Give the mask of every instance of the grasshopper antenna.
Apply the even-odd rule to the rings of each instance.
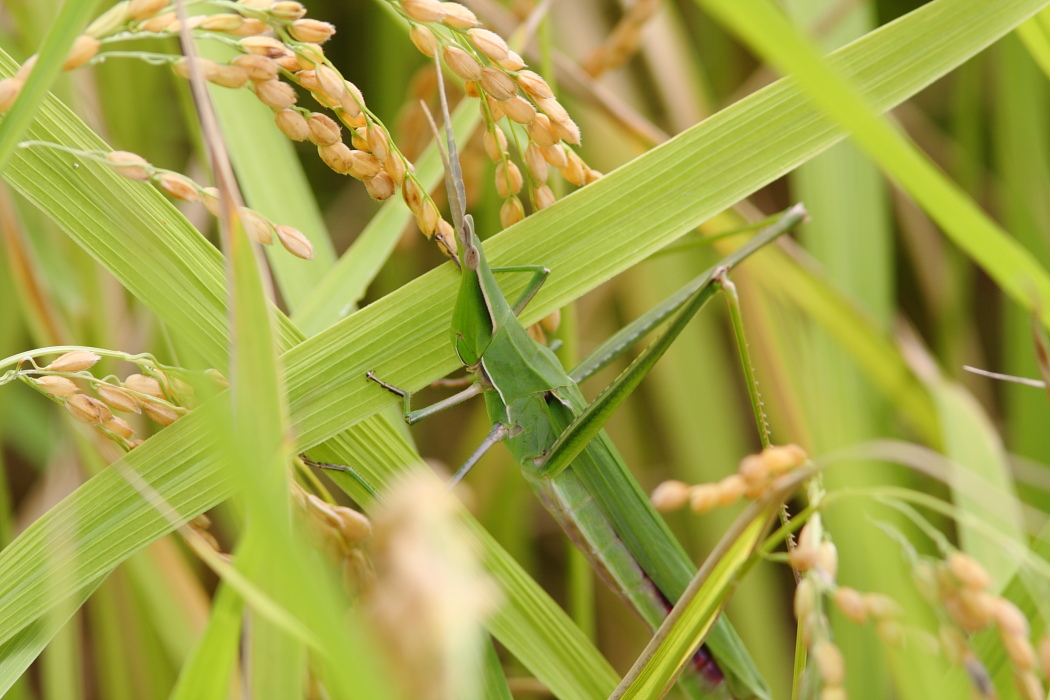
[[[448,106],[441,67],[439,59],[435,59],[439,95],[445,131],[446,148],[441,148],[441,136],[433,116],[424,104],[424,110],[429,121],[444,164],[446,188],[454,226],[463,266],[469,270],[477,269],[478,253],[473,243],[473,221],[471,216],[466,213],[466,199],[461,166],[451,123],[451,118]]]
[[[1047,389],[1047,383],[1041,380],[994,372],[967,365],[963,365],[964,370],[973,374],[993,379],[1020,384],[1036,388]]]
[[[466,199],[461,167],[451,121],[443,79],[443,75],[439,61],[435,61],[442,118],[444,124],[447,155],[443,154],[443,158],[446,170],[446,186],[448,193],[453,221],[457,231],[466,214]],[[435,137],[440,144],[440,137],[431,116],[431,124],[435,131]]]
[[[425,102],[420,99],[420,105],[429,123],[435,140],[435,144],[442,160],[448,197],[453,214],[455,234],[457,238],[460,230],[459,219],[456,214],[457,206],[461,213],[464,207],[454,196],[452,181],[454,176],[446,150],[441,143],[441,137],[433,116]],[[440,244],[446,250],[457,267],[462,267],[456,251],[456,240],[446,242],[444,234],[439,225],[434,234]],[[456,162],[457,173],[461,171],[457,157]],[[461,173],[458,181],[462,189]],[[440,68],[438,70],[440,76]]]

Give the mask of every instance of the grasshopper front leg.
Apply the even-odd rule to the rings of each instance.
[[[476,380],[470,387],[446,399],[419,410],[411,410],[411,392],[392,385],[378,378],[373,371],[368,371],[365,377],[402,398],[404,416],[407,424],[411,425],[440,411],[463,402],[483,392],[482,382]],[[447,484],[450,489],[462,480],[491,447],[518,434],[521,430],[520,426],[511,426],[504,423],[497,422],[481,444],[453,475]],[[319,464],[316,466],[333,467],[339,465]]]
[[[416,410],[412,410],[411,405],[412,393],[407,390],[397,387],[384,381],[376,376],[375,372],[370,370],[366,374],[366,378],[378,384],[389,392],[401,397],[403,414],[406,423],[412,425],[426,418],[450,407],[460,404],[481,393],[483,389],[480,382],[476,380],[468,388],[432,405]]]
[[[535,296],[546,281],[550,273],[550,269],[542,265],[521,265],[519,266],[507,266],[490,268],[493,273],[517,272],[531,272],[532,276],[526,286],[521,295],[512,305],[513,315],[518,316]]]
[[[403,415],[407,424],[412,425],[441,411],[464,402],[483,392],[485,388],[477,378],[469,375],[465,377],[451,380],[438,380],[432,385],[437,386],[455,387],[470,384],[466,389],[430,406],[415,410],[411,409],[412,392],[393,385],[379,378],[373,370],[366,373],[366,378],[378,384],[385,389],[401,398]],[[493,272],[503,273],[508,272],[530,272],[532,276],[521,294],[512,307],[514,316],[519,315],[544,284],[550,273],[549,269],[541,265],[522,265],[492,268]],[[464,475],[470,470],[468,466],[466,470],[461,469]]]

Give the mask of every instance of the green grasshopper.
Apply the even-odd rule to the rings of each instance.
[[[543,265],[490,268],[466,207],[461,171],[442,90],[447,147],[446,182],[459,251],[461,280],[450,333],[457,354],[473,381],[466,390],[426,408],[412,411],[411,393],[384,382],[370,371],[366,377],[402,398],[405,418],[409,424],[482,393],[494,429],[451,480],[455,484],[497,441],[506,443],[542,502],[603,579],[652,629],[656,629],[695,574],[695,567],[622,460],[602,426],[704,304],[727,283],[726,274],[738,262],[802,220],[806,211],[796,206],[713,269],[709,270],[595,351],[571,374],[566,373],[551,348],[533,340],[517,317],[540,288],[550,272]],[[769,691],[732,627],[720,618],[705,643],[714,658],[699,650],[686,690],[691,696],[715,693],[724,676],[734,698],[769,697]],[[576,384],[611,362],[652,328],[666,322],[666,330],[589,406]],[[496,272],[530,272],[533,276],[519,299],[510,305],[495,280]]]

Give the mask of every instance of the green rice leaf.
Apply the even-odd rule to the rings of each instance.
[[[986,487],[979,496],[957,486],[954,491],[954,501],[960,510],[997,533],[998,538],[990,538],[964,520],[959,521],[959,538],[961,547],[984,565],[993,580],[992,590],[1002,590],[1013,577],[1019,564],[1002,543],[1003,538],[1010,539],[1022,546],[1026,541],[1020,502],[1013,486],[1013,480],[1002,444],[988,417],[974,398],[959,386],[945,380],[934,380],[931,387],[941,421],[945,453],[965,471],[979,477]]]
[[[645,653],[648,657],[643,665],[634,668],[609,699],[632,700],[665,696],[682,669],[692,661],[695,651],[710,630],[744,570],[752,561],[752,554],[777,510],[778,505],[756,504],[746,510],[738,522],[744,522],[731,541],[725,542],[713,551],[654,638]],[[747,694],[739,695],[730,690],[736,697],[747,697]]]
[[[1029,252],[1012,239],[957,186],[953,183],[898,130],[875,113],[883,106],[857,82],[851,86],[849,72],[836,60],[825,65],[816,51],[772,4],[761,0],[698,0],[775,65],[793,76],[823,112],[841,126],[848,129],[860,147],[934,219],[951,239],[993,278],[1002,289],[1020,305],[1041,315],[1044,323],[1050,325],[1050,275]],[[997,22],[1004,4],[1031,14],[1045,3],[997,3],[994,8],[977,1],[950,3],[943,0],[928,5],[912,14],[913,19],[926,10],[934,24],[939,24],[933,14],[951,4],[958,5],[951,10],[967,16],[972,23]],[[928,37],[914,39],[929,44]]]
[[[214,597],[208,625],[188,661],[183,666],[170,700],[225,700],[229,695],[229,685],[239,656],[243,599],[225,583],[220,585]]]
[[[0,127],[0,173],[4,172],[18,144],[35,118],[37,111],[47,97],[51,85],[59,74],[76,37],[81,34],[90,19],[94,17],[99,4],[98,0],[84,0],[83,2],[65,3],[55,20],[40,50],[36,64],[33,68],[29,79],[24,84],[15,103],[7,113]]]
[[[1046,75],[1050,79],[1050,10],[1043,10],[1024,23],[1017,27],[1017,32],[1035,61]]]

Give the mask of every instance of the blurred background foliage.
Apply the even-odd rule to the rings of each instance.
[[[933,404],[932,424],[918,425],[894,406],[837,341],[744,268],[740,276],[746,320],[776,443],[798,442],[816,457],[878,437],[905,438],[942,450],[962,463],[980,451],[966,440],[981,433],[992,457],[1009,464],[1017,496],[1031,507],[1029,529],[1042,528],[1047,510],[1050,408],[1045,392],[968,375],[963,364],[1037,377],[1031,316],[1005,298],[908,198],[890,186],[858,148],[844,142],[758,192],[736,209],[739,215],[767,214],[804,200],[813,218],[796,236],[814,270],[917,369]],[[1045,265],[1050,255],[1048,80],[1017,37],[1011,34],[894,111],[893,117],[926,154]],[[204,625],[216,580],[176,539],[161,540],[117,569],[49,646],[10,698],[166,698],[186,654]],[[582,155],[593,167],[606,172],[778,78],[689,0],[665,1],[641,33],[637,54],[597,79],[645,129],[631,130],[564,82],[561,95],[584,132]],[[693,483],[721,479],[759,445],[731,336],[720,309],[704,312],[610,424],[609,431],[646,489],[669,477]],[[0,192],[0,357],[46,345],[77,344],[165,354],[171,349],[162,324],[46,218],[5,187]],[[472,510],[499,542],[564,605],[621,673],[633,662],[647,638],[641,625],[591,575],[535,500],[505,450],[497,449],[471,474]],[[143,153],[154,163],[205,180],[204,155],[186,84],[162,68],[124,59],[62,77],[53,91],[113,147]],[[417,101],[436,102],[434,74],[382,2],[308,1],[310,16],[337,25],[326,54],[359,88],[409,158],[422,151],[429,138]],[[7,541],[111,459],[71,426],[69,418],[21,386],[0,390],[0,540]],[[935,551],[903,518],[867,497],[835,499],[824,519],[841,555],[840,582],[916,602],[909,565],[891,531],[907,533],[921,551]],[[578,357],[713,262],[718,254],[700,249],[654,258],[594,291],[565,312],[566,358]],[[762,563],[742,582],[727,610],[779,698],[789,694],[796,632],[791,612],[792,574],[784,564]],[[782,7],[802,31],[829,52],[923,4],[904,0],[783,0]],[[336,253],[345,250],[379,209],[360,185],[325,168],[308,145],[296,147]],[[537,39],[549,58],[557,51],[580,63],[608,37],[627,4],[605,0],[555,1]],[[870,630],[832,619],[850,665],[849,696],[878,698],[919,693],[930,677],[908,689],[889,670],[907,661],[887,651]],[[490,426],[477,401],[430,420],[411,431],[422,456],[453,469],[475,448]],[[61,4],[58,0],[4,0],[0,6],[0,44],[19,61],[36,51]],[[839,464],[825,475],[830,491],[896,486],[946,495],[945,486],[902,468],[872,461]],[[367,304],[442,262],[440,255],[411,226],[366,295]],[[497,230],[499,201],[479,137],[461,145],[470,208],[483,235]],[[678,512],[667,517],[696,560],[702,560],[736,513],[732,509],[699,516]],[[489,25],[500,29],[532,8],[528,0],[468,2]],[[186,216],[211,237],[214,222],[195,206],[185,206]],[[236,535],[219,507],[213,532],[226,544]],[[584,389],[591,396],[618,371],[611,367]],[[954,538],[955,524],[932,516],[935,524]],[[507,658],[510,676],[526,673]]]

